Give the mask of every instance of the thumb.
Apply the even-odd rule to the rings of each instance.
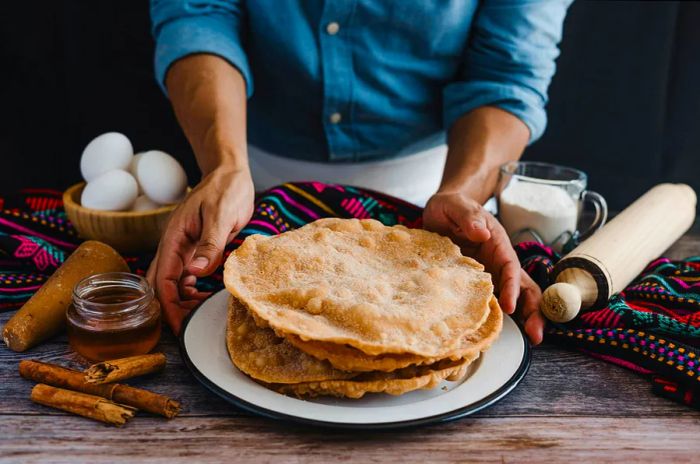
[[[230,230],[226,227],[222,226],[212,219],[205,219],[204,225],[200,239],[197,244],[191,261],[188,267],[188,271],[192,274],[198,277],[209,275],[214,272],[220,263]]]
[[[483,209],[479,204],[477,207],[463,212],[459,216],[455,222],[458,228],[457,233],[459,235],[474,243],[480,243],[488,241],[491,237],[491,233],[488,227],[488,223],[486,215]]]
[[[491,235],[486,222],[485,218],[481,216],[473,217],[467,225],[464,231],[467,238],[471,241],[476,243],[480,243],[485,242],[490,239]]]

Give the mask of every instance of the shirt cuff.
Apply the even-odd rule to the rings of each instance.
[[[245,80],[247,98],[251,97],[253,93],[253,82],[248,60],[233,25],[228,22],[214,16],[201,16],[196,18],[183,18],[170,21],[162,26],[156,38],[155,63],[155,70],[157,82],[166,95],[165,78],[170,66],[176,61],[189,55],[200,53],[207,53],[216,55],[226,60],[240,72]]]
[[[486,106],[494,106],[502,109],[516,116],[526,124],[530,132],[529,144],[540,138],[546,128],[547,118],[542,98],[534,92],[522,87],[494,82],[474,81],[476,82],[459,82],[448,85],[443,91],[444,111],[443,117],[445,129],[449,130],[456,120],[465,114],[479,107]]]

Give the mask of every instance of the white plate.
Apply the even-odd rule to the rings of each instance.
[[[530,360],[529,346],[522,332],[512,319],[506,315],[501,336],[471,367],[467,376],[459,382],[444,382],[434,389],[414,391],[400,396],[384,394],[368,394],[358,400],[329,398],[302,400],[279,394],[260,385],[239,371],[230,360],[225,341],[228,292],[224,289],[204,302],[193,312],[185,323],[181,338],[181,353],[187,366],[201,383],[226,400],[246,410],[269,417],[318,425],[349,428],[393,428],[456,419],[473,413],[495,403],[509,393],[526,374]]]

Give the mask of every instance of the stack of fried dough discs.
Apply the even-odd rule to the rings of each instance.
[[[299,229],[271,237],[251,235],[226,261],[224,280],[230,293],[227,346],[234,365],[257,381],[279,392],[301,396],[331,395],[358,399],[368,392],[382,392],[396,395],[418,389],[434,388],[443,380],[458,380],[464,376],[469,366],[498,336],[502,327],[502,313],[494,296],[490,275],[473,259],[462,256],[458,247],[447,238],[427,231],[399,226],[388,227],[374,220],[328,218],[316,221]]]

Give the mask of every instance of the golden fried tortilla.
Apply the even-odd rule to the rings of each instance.
[[[285,339],[300,350],[321,360],[327,360],[337,369],[362,372],[381,371],[389,372],[412,365],[432,364],[440,359],[422,357],[410,354],[397,354],[393,353],[375,356],[371,356],[350,346],[318,341],[302,341],[298,336],[290,334],[284,334]],[[464,336],[457,350],[447,357],[454,360],[468,357],[470,353],[485,351],[500,334],[503,322],[503,314],[496,298],[492,297],[489,303],[489,313],[486,320],[475,333]]]
[[[319,360],[302,352],[285,340],[276,336],[271,329],[258,327],[244,306],[234,298],[230,296],[229,303],[229,314],[226,334],[228,351],[234,365],[243,372],[253,378],[263,382],[283,384],[327,380],[332,379],[346,379],[356,376],[358,373],[346,372],[335,369],[326,361]]]
[[[466,374],[469,364],[479,357],[480,353],[476,352],[469,357],[458,361],[444,360],[432,365],[422,366],[413,366],[397,370],[393,372],[369,372],[348,380],[332,380],[316,382],[307,382],[295,384],[278,384],[268,385],[268,387],[281,393],[301,397],[329,396],[344,397],[355,399],[361,398],[367,393],[385,393],[393,395],[400,395],[414,390],[434,388],[444,380],[459,380]]]
[[[409,354],[437,359],[447,357],[457,349],[463,337],[475,332],[486,319],[493,290],[490,275],[473,259],[462,256],[458,247],[447,238],[424,230],[406,228],[402,226],[387,227],[375,220],[329,218],[316,221],[301,228],[272,237],[252,235],[227,259],[224,279],[227,289],[252,312],[265,321],[278,333],[297,335],[302,342],[311,340],[349,345],[367,354],[375,356],[388,353]]]

